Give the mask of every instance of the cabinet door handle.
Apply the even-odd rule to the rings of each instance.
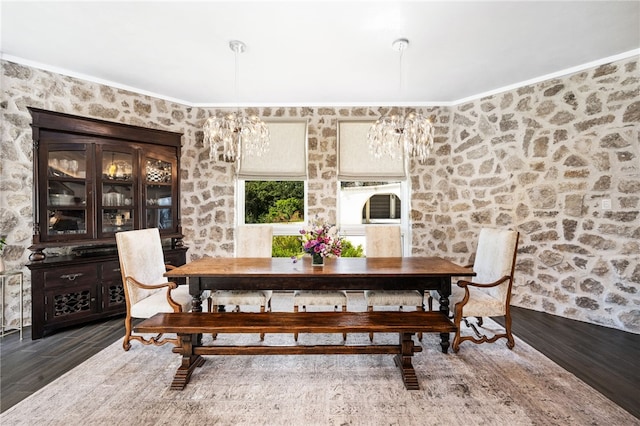
[[[85,274],[81,273],[76,273],[74,274],[67,274],[60,276],[60,279],[66,279],[70,281],[72,281],[79,277],[83,276]]]
[[[121,269],[119,268],[115,268],[111,271],[116,272],[121,272]]]

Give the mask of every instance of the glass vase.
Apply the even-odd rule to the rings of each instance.
[[[324,257],[320,254],[315,253],[313,254],[312,255],[312,266],[324,266]]]

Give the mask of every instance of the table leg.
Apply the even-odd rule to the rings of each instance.
[[[205,360],[201,355],[194,355],[193,350],[194,345],[193,342],[194,338],[197,339],[197,335],[179,333],[178,335],[181,339],[182,347],[181,345],[182,362],[175,375],[171,385],[171,390],[183,390],[187,383],[189,382],[191,375],[196,368],[202,366]]]
[[[447,353],[450,345],[450,334],[448,333],[440,333],[441,340],[440,345],[441,345],[442,353]]]
[[[450,281],[442,284],[449,284],[447,285],[442,285],[439,291],[440,297],[439,301],[440,305],[439,311],[448,317],[449,317],[449,296],[451,292]],[[441,343],[442,352],[446,354],[450,345],[449,341],[450,337],[449,333],[440,333]],[[444,289],[448,289],[448,291],[442,290]]]
[[[418,390],[420,389],[415,371],[411,361],[415,348],[412,337],[413,333],[399,333],[400,346],[401,348],[401,353],[396,355],[394,358],[396,364],[400,369],[403,381],[407,390]]]
[[[192,297],[192,312],[202,312],[202,299],[201,301],[202,293],[201,286],[200,284],[201,278],[189,278],[189,292]]]

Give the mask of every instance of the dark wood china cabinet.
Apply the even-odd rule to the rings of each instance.
[[[29,107],[32,118],[34,157],[34,229],[30,260],[32,296],[32,338],[37,339],[59,328],[122,314],[126,309],[115,243],[115,232],[146,228],[158,228],[165,245],[165,261],[174,265],[184,265],[187,247],[183,247],[179,205],[180,195],[179,177],[181,134],[81,117]],[[64,247],[69,254],[48,257],[44,250],[59,250]]]

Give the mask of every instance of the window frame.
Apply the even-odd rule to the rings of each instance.
[[[411,256],[411,237],[410,214],[411,196],[410,179],[390,182],[387,183],[396,183],[400,184],[401,217],[399,223],[401,230],[403,256]],[[365,237],[365,228],[368,226],[376,226],[376,223],[364,224],[345,224],[341,222],[342,218],[342,209],[344,209],[341,193],[342,189],[342,181],[338,181],[337,208],[338,225],[341,235],[345,237]],[[363,206],[359,206],[359,211],[362,211]],[[366,243],[365,246],[364,244],[366,256]],[[343,181],[346,182],[354,182],[352,181]]]
[[[288,235],[298,235],[301,228],[305,225],[308,214],[308,179],[302,180],[304,187],[304,213],[305,221],[285,224],[281,223],[264,223],[271,225],[273,229],[273,236]],[[245,189],[245,181],[258,181],[258,179],[244,179],[236,178],[236,215],[235,220],[236,226],[252,225],[245,223],[245,198],[246,194]],[[277,179],[280,181],[284,181],[287,179]],[[298,180],[290,180],[293,181],[300,181]]]
[[[303,213],[306,221],[308,214],[308,163],[309,159],[308,144],[308,133],[309,119],[281,119],[266,121],[272,131],[275,129],[271,126],[278,126],[278,124],[289,125],[304,125],[304,174],[297,175],[294,177],[287,174],[281,175],[272,170],[267,172],[263,175],[255,172],[250,173],[250,178],[245,177],[241,173],[237,173],[235,178],[236,182],[236,197],[235,222],[236,226],[247,225],[252,225],[245,223],[246,193],[244,184],[248,181],[286,181],[303,182],[304,198],[304,209]],[[305,222],[295,222],[290,224],[274,223],[267,223],[273,227],[273,236],[286,235],[298,235]],[[239,164],[239,168],[242,168],[242,164]]]

